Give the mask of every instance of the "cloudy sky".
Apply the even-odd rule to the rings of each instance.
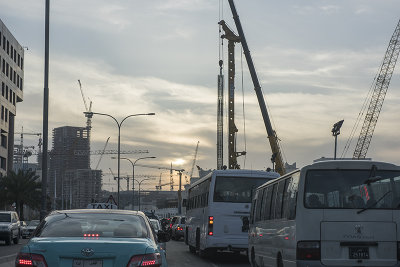
[[[85,126],[84,107],[77,80],[81,80],[85,96],[93,102],[93,111],[110,114],[119,119],[131,114],[155,112],[157,116],[146,116],[131,118],[124,122],[121,133],[121,150],[148,150],[150,154],[128,155],[131,159],[154,155],[158,159],[142,160],[141,163],[167,167],[173,162],[173,167],[185,169],[190,172],[196,145],[200,141],[196,164],[205,169],[216,168],[216,127],[218,62],[220,46],[217,22],[222,18],[235,30],[228,2],[220,0],[52,0],[51,4],[50,27],[50,96],[49,134],[53,128],[63,126]],[[344,118],[344,123],[338,141],[338,155],[352,156],[360,128],[356,133],[347,153],[343,152],[365,98],[381,63],[389,41],[399,20],[400,0],[289,0],[285,1],[237,0],[236,4],[259,77],[274,127],[281,141],[285,161],[303,166],[322,156],[333,157],[334,139],[331,134],[332,124]],[[41,132],[44,66],[44,0],[0,0],[0,17],[22,46],[29,47],[25,52],[25,78],[24,101],[17,105],[16,130],[23,128],[27,132]],[[236,50],[236,122],[238,130],[237,151],[247,150],[247,156],[239,158],[239,164],[245,168],[262,169],[270,166],[271,151],[263,121],[244,58],[241,64],[241,49],[239,44]],[[400,71],[398,66],[394,73],[367,157],[400,164],[400,140]],[[109,136],[108,149],[117,149],[117,126],[109,117],[94,116],[92,122],[92,150],[101,150]],[[160,170],[136,167],[136,174],[162,176],[163,182],[168,182],[168,173]],[[99,165],[107,173],[111,169],[116,173],[117,163],[106,154]],[[121,162],[121,174],[131,174],[131,165],[127,162]],[[25,145],[37,145],[35,137],[25,136]],[[224,43],[222,56],[226,59],[228,43]],[[93,168],[100,158],[93,156],[91,161]],[[147,184],[147,188],[154,188],[155,181]],[[111,181],[109,174],[104,175],[105,182]]]

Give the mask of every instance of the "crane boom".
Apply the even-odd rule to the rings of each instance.
[[[197,156],[199,144],[199,142],[198,140],[197,145],[195,151],[195,152],[193,160],[191,169],[190,174],[190,179],[192,178],[195,164]]]
[[[385,54],[379,73],[378,73],[369,105],[357,143],[353,156],[353,159],[365,159],[373,134],[384,101],[391,79],[400,51],[400,44],[399,40],[400,36],[400,19],[392,36]]]
[[[250,53],[244,33],[237,11],[233,0],[228,0],[232,13],[235,24],[240,38],[244,53],[250,73],[261,111],[268,137],[272,152],[272,157],[274,160],[276,165],[275,170],[281,175],[285,174],[285,168],[283,159],[281,151],[276,133],[273,129],[268,113],[266,105],[259,81],[257,75],[252,58]]]

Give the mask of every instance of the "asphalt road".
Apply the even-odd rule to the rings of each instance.
[[[28,239],[19,239],[19,244],[15,245],[12,242],[12,245],[7,246],[4,241],[0,241],[0,267],[14,267],[14,261],[17,254],[22,246],[28,242]]]
[[[199,255],[190,253],[187,246],[185,245],[183,241],[176,241],[172,240],[167,243],[167,261],[169,267],[221,267],[225,266],[242,267],[249,267],[250,265],[245,254],[236,254],[228,252],[218,253],[215,257],[208,259],[202,259]],[[6,246],[5,243],[0,241],[0,267],[15,267],[14,263],[15,257],[22,245],[27,243],[28,240],[20,239],[19,245],[14,245]]]
[[[222,252],[218,253],[215,257],[208,259],[202,259],[199,255],[190,253],[187,245],[182,241],[174,241],[172,240],[167,243],[167,261],[169,267],[218,267],[223,266],[246,267],[250,267],[247,257],[244,253],[240,254],[236,254],[229,252]]]

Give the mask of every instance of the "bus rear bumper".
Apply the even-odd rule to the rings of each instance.
[[[318,260],[314,261],[298,260],[296,262],[296,266],[299,267],[343,267],[343,265],[326,265],[322,264],[322,262]],[[396,262],[398,263],[394,265],[380,265],[382,266],[399,267],[400,267],[400,262]],[[362,265],[362,264],[359,266],[372,266],[370,265]],[[354,266],[355,264],[353,265],[345,265],[348,266]]]
[[[215,248],[219,250],[232,251],[247,251],[248,249],[248,239],[246,238],[227,238],[209,237],[207,241],[207,247],[210,248]]]

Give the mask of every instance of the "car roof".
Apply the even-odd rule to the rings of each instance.
[[[53,211],[48,215],[63,214],[67,213],[72,214],[81,214],[85,213],[90,214],[115,214],[134,215],[138,215],[143,217],[145,216],[143,212],[137,211],[124,210],[114,209],[72,209],[70,210],[57,210]]]

